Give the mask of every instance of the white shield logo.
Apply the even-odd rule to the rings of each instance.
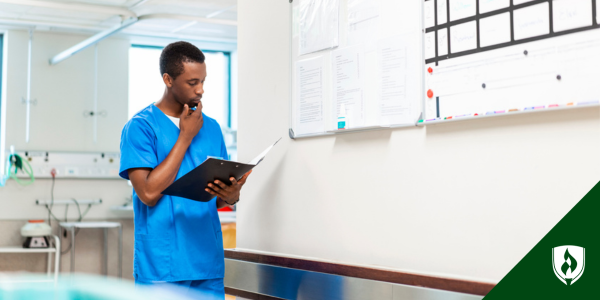
[[[585,249],[578,246],[567,245],[553,248],[552,251],[552,260],[554,273],[561,281],[567,285],[571,285],[577,281],[580,278],[584,271],[585,265]]]

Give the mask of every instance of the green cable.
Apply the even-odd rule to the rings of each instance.
[[[28,161],[16,154],[11,154],[9,157],[8,176],[13,179],[19,184],[23,186],[29,185],[34,182],[34,177],[32,168]],[[28,175],[30,179],[29,181],[23,181],[17,177],[17,172],[20,168],[24,173]],[[13,164],[11,159],[9,159],[14,157],[15,159],[14,166]],[[14,168],[14,172],[10,169],[12,164]]]

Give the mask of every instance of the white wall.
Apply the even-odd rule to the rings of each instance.
[[[391,130],[298,140],[288,139],[289,109],[289,1],[256,0],[239,2],[238,12],[239,88],[239,154],[241,162],[250,159],[278,137],[285,137],[250,177],[243,191],[238,210],[238,248],[284,255],[393,269],[402,271],[494,282],[499,281],[600,179],[600,111],[596,108],[501,117],[417,128]]]
[[[98,144],[93,144],[93,119],[89,117],[85,118],[83,112],[93,110],[94,64],[94,47],[90,47],[54,66],[50,66],[48,62],[49,58],[85,39],[87,36],[46,33],[34,33],[32,63],[31,97],[37,100],[37,105],[31,105],[31,139],[29,143],[25,143],[25,105],[20,102],[26,95],[28,32],[24,31],[10,31],[7,36],[8,50],[7,126],[7,145],[15,144],[16,149],[79,151],[119,151],[120,132],[127,119],[128,81],[128,52],[130,44],[128,40],[107,39],[98,44],[98,110],[107,112],[106,117],[98,117]]]
[[[119,148],[121,131],[127,120],[128,94],[128,52],[130,45],[129,40],[109,38],[98,44],[98,111],[106,111],[106,116],[98,118],[98,139],[96,144],[93,140],[93,118],[83,116],[83,112],[93,110],[94,60],[94,47],[89,47],[53,67],[48,64],[49,58],[85,39],[88,36],[42,32],[35,32],[33,38],[31,95],[33,99],[37,99],[37,105],[31,105],[30,143],[25,142],[25,104],[21,104],[21,98],[26,96],[28,32],[19,30],[9,30],[5,36],[7,65],[6,104],[6,148],[13,144],[17,150],[70,151],[97,151],[118,152]],[[123,204],[131,194],[131,189],[124,180],[72,180],[56,179],[55,198],[59,199],[72,198],[81,199],[102,198],[105,203],[90,210],[88,218],[120,218],[125,216],[110,211],[110,206]],[[27,219],[47,217],[47,212],[41,207],[34,205],[36,199],[50,199],[50,180],[39,179],[32,185],[23,187],[10,180],[0,191],[0,219]],[[77,217],[76,209],[71,206],[69,216]],[[62,218],[64,206],[57,212]]]

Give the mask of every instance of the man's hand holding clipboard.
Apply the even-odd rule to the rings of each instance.
[[[197,167],[174,182],[166,189],[161,194],[186,198],[192,200],[204,202],[208,202],[216,196],[220,198],[227,204],[232,205],[236,203],[239,199],[239,192],[253,168],[259,164],[273,147],[278,143],[281,138],[272,145],[247,164],[213,158],[209,158]]]
[[[234,205],[239,201],[240,197],[240,192],[248,177],[252,172],[252,170],[250,170],[242,176],[242,177],[239,181],[232,177],[230,179],[231,184],[227,185],[219,180],[215,180],[214,183],[209,183],[205,191],[214,196],[218,197],[228,205]]]

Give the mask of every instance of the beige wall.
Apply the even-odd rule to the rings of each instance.
[[[239,156],[242,161],[251,158],[280,136],[284,138],[247,180],[238,209],[237,248],[299,257],[393,269],[402,271],[494,282],[498,281],[600,180],[600,110],[595,108],[501,117],[415,128],[399,129],[295,140],[288,139],[290,71],[289,50],[289,1],[258,0],[238,2],[239,98]]]
[[[49,58],[83,40],[89,36],[58,33],[38,32],[34,34],[32,62],[32,98],[37,100],[37,105],[31,106],[31,139],[29,143],[25,143],[25,106],[20,99],[26,95],[28,32],[19,30],[9,30],[5,36],[7,65],[6,106],[6,146],[15,145],[17,150],[80,151],[119,151],[121,129],[127,120],[128,96],[128,52],[130,45],[129,40],[110,38],[98,43],[98,110],[107,112],[106,116],[98,118],[98,141],[94,144],[92,118],[84,118],[82,113],[93,109],[94,61],[94,48],[90,47],[54,66],[48,64]],[[125,277],[132,278],[133,232],[132,214],[115,213],[109,207],[123,204],[132,192],[125,180],[75,180],[57,179],[54,193],[55,199],[103,199],[103,204],[92,207],[85,220],[100,220],[113,219],[124,224],[124,262],[123,273]],[[33,185],[22,187],[10,179],[5,187],[0,188],[0,246],[13,246],[22,243],[19,231],[27,219],[47,219],[48,214],[44,208],[35,205],[35,199],[50,199],[51,180],[39,179]],[[102,230],[82,230],[77,236],[76,271],[101,274]],[[0,271],[26,270],[45,271],[46,259],[44,255],[1,254],[0,259]],[[111,231],[109,238],[109,274],[117,275],[116,232]],[[61,270],[69,270],[69,253],[62,258]],[[71,205],[68,216],[71,221],[78,216],[76,207]],[[64,206],[55,206],[55,214],[60,218],[64,218]]]

